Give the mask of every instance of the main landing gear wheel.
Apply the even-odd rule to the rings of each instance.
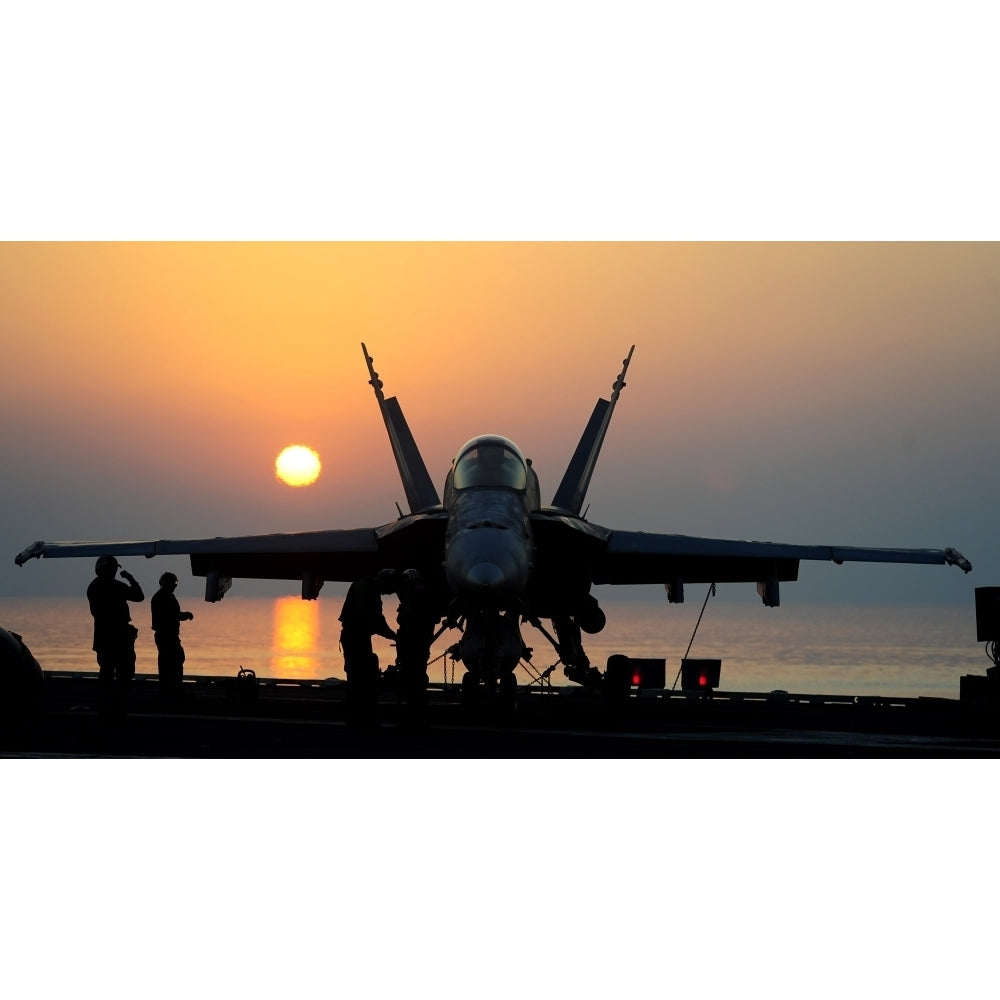
[[[613,654],[608,658],[603,683],[603,692],[606,700],[613,705],[620,705],[625,703],[629,697],[631,681],[631,674],[628,657],[620,654]]]
[[[463,707],[468,708],[478,705],[480,698],[480,688],[478,676],[469,670],[463,677],[461,684],[461,703]]]
[[[501,716],[508,717],[513,716],[516,710],[517,696],[517,684],[515,675],[512,671],[501,676],[499,683],[498,706]]]

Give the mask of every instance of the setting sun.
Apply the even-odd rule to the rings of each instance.
[[[318,454],[312,449],[303,445],[291,445],[282,450],[275,460],[275,476],[281,481],[290,486],[298,487],[310,485],[316,481],[321,471],[321,465]]]

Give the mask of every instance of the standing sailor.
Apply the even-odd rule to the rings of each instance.
[[[411,722],[419,724],[425,720],[428,680],[427,668],[436,626],[441,617],[437,596],[418,570],[410,568],[403,571],[397,593],[399,598],[397,644],[397,663],[401,676]]]
[[[135,671],[135,640],[139,632],[131,623],[128,601],[139,602],[144,601],[144,593],[135,578],[123,568],[120,574],[127,583],[114,579],[120,564],[114,556],[104,555],[98,558],[95,565],[95,578],[87,588],[87,597],[94,622],[93,645],[99,667],[99,686],[102,713],[125,714],[129,690]]]
[[[193,620],[193,613],[181,610],[175,595],[178,579],[172,572],[164,572],[159,579],[159,589],[151,598],[151,612],[155,643],[158,651],[158,672],[161,698],[179,698],[182,692],[183,668],[185,653],[181,644],[179,633],[181,622]]]
[[[382,595],[394,592],[396,584],[396,572],[390,569],[383,569],[373,578],[364,578],[353,582],[348,590],[339,619],[342,624],[340,642],[344,657],[345,673],[348,685],[348,705],[353,721],[373,722],[378,700],[379,669],[377,657],[372,648],[372,635],[380,635],[389,639],[396,639],[396,633],[386,621],[382,606]]]

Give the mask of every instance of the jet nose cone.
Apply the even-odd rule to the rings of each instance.
[[[466,581],[469,586],[486,590],[498,588],[505,582],[505,575],[499,566],[491,562],[478,562],[469,569],[466,576]]]
[[[448,583],[457,599],[467,598],[484,605],[507,605],[518,597],[526,585],[529,573],[528,549],[524,539],[509,530],[483,526],[458,532],[449,545],[446,553],[445,568]]]

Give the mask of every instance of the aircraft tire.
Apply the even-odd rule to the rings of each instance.
[[[498,703],[499,712],[502,716],[509,717],[513,716],[516,711],[517,703],[517,684],[514,672],[502,674],[499,682]]]
[[[603,684],[604,694],[607,701],[612,704],[622,704],[627,700],[630,689],[630,670],[627,656],[620,654],[613,654],[608,659]]]
[[[462,678],[461,687],[461,704],[465,707],[472,707],[478,705],[480,700],[480,688],[478,676],[469,670]]]

